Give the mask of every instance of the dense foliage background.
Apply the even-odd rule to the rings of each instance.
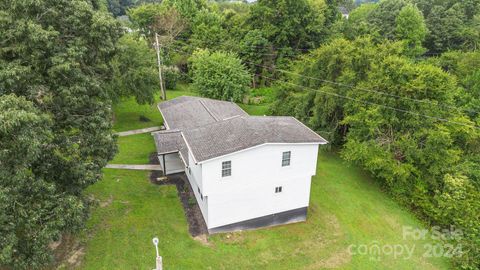
[[[88,204],[81,191],[101,178],[101,169],[115,153],[114,137],[111,132],[111,103],[130,95],[140,103],[152,103],[159,87],[154,42],[158,33],[167,88],[174,88],[177,81],[194,85],[202,96],[243,102],[248,94],[268,92],[272,103],[270,114],[295,116],[330,141],[331,151],[339,151],[343,158],[357,163],[371,173],[392,196],[430,225],[455,226],[463,230],[464,238],[450,241],[462,246],[463,256],[453,258],[456,269],[476,269],[480,267],[480,66],[480,0],[385,0],[381,1],[317,0],[259,0],[255,3],[196,0],[59,0],[0,1],[0,166],[0,217],[0,263],[15,268],[37,268],[50,262],[51,256],[48,245],[63,233],[78,230],[87,216]],[[340,10],[349,12],[348,18],[342,16]]]

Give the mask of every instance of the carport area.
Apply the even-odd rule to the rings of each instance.
[[[152,135],[154,139],[157,150],[157,156],[159,160],[160,165],[165,175],[173,174],[183,172],[185,171],[185,163],[181,152],[185,153],[187,149],[181,133],[179,130],[165,130],[163,131],[153,132]]]

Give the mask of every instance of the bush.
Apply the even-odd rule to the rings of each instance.
[[[163,73],[165,77],[165,85],[166,89],[171,90],[175,89],[177,83],[180,78],[180,73],[179,69],[175,66],[165,66],[163,69]]]
[[[250,82],[250,76],[245,67],[241,62],[234,54],[223,52],[211,52],[207,50],[197,50],[190,59],[194,87],[198,90],[201,95],[206,97],[224,100],[229,100],[237,102],[241,101],[246,93]]]

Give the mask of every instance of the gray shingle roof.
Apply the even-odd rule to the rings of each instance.
[[[185,143],[181,135],[181,131],[177,130],[168,130],[164,131],[161,131],[152,133],[156,146],[158,154],[163,154],[168,153],[177,152],[181,149],[179,148],[185,147]]]
[[[225,101],[221,101],[203,98],[182,96],[159,104],[159,108],[167,124],[169,129],[175,129],[184,130],[202,126],[231,117],[239,115],[247,115],[243,110],[234,103]]]
[[[195,97],[187,97],[183,96],[159,104],[159,108],[170,130],[153,133],[157,147],[158,153],[179,152],[188,163],[188,154],[187,143],[197,163],[203,161],[266,143],[313,143],[324,144],[328,142],[293,117],[269,117],[249,116],[235,103]]]
[[[218,122],[194,129],[182,131],[184,138],[187,142],[197,162],[203,161],[266,143],[312,143],[325,144],[327,141],[292,117],[272,117],[250,116],[241,116]]]

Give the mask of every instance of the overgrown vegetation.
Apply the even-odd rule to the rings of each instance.
[[[47,246],[64,232],[78,231],[87,216],[88,206],[82,191],[101,178],[101,168],[111,159],[116,150],[112,127],[112,107],[116,110],[114,130],[119,131],[160,125],[161,117],[152,103],[158,100],[159,81],[154,43],[158,34],[165,88],[182,90],[169,91],[169,98],[187,93],[192,86],[200,95],[239,102],[249,113],[293,115],[330,140],[332,148],[339,149],[343,158],[358,164],[371,173],[390,195],[431,225],[456,226],[465,232],[463,238],[450,243],[463,246],[464,256],[454,258],[456,268],[478,270],[480,254],[480,113],[480,0],[391,0],[375,1],[323,0],[259,0],[254,3],[233,3],[226,1],[182,0],[125,0],[21,1],[0,2],[0,136],[0,205],[5,211],[0,212],[0,264],[16,268],[38,268],[50,261],[51,255]],[[130,21],[120,23],[107,13],[107,8],[116,16],[127,15]],[[350,11],[349,19],[342,18],[338,6]],[[117,157],[124,161],[130,158],[121,154]],[[379,267],[399,268],[396,264]],[[297,261],[293,266],[306,265]]]
[[[0,96],[0,209],[0,264],[16,269],[37,269],[51,261],[50,243],[58,239],[62,233],[76,231],[81,228],[87,216],[89,205],[82,191],[102,178],[101,170],[117,151],[111,128],[111,99],[106,84],[113,75],[109,66],[115,51],[115,45],[120,35],[118,25],[112,17],[100,9],[99,1],[60,0],[56,1],[0,1]]]

